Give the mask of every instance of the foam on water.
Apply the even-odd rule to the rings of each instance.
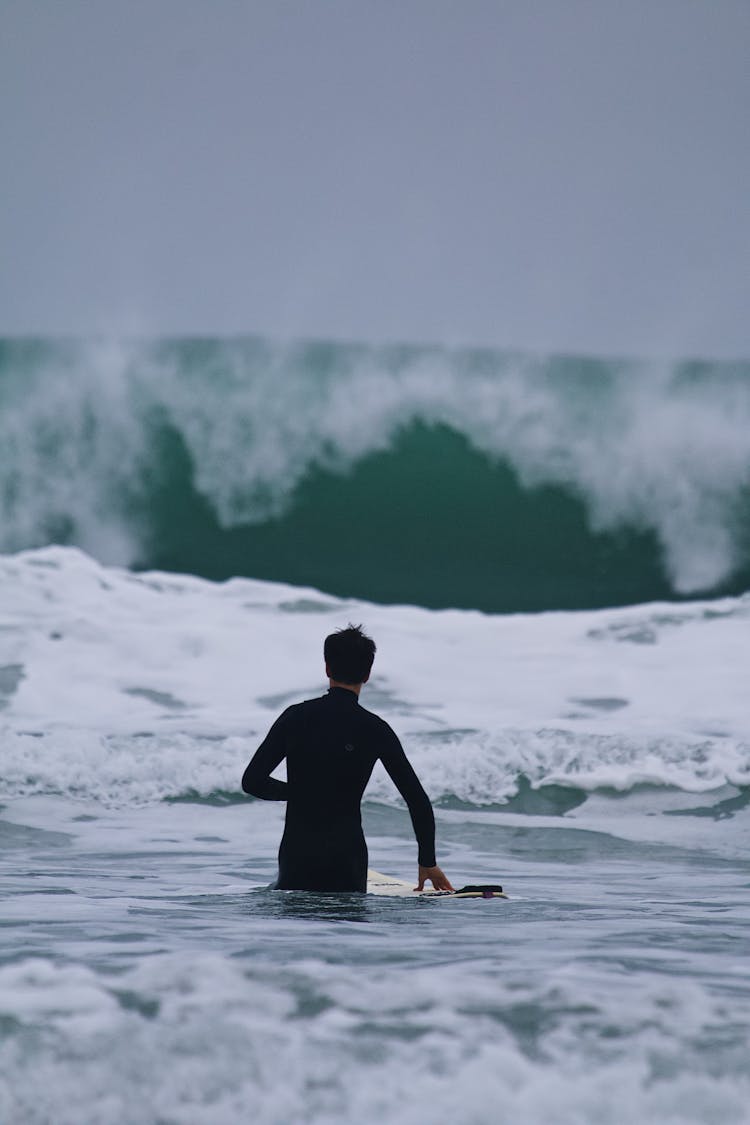
[[[745,1122],[750,1083],[731,1051],[708,1064],[704,1051],[712,1032],[726,1019],[726,1005],[699,986],[649,980],[648,973],[633,974],[625,1011],[603,982],[580,993],[575,972],[561,968],[541,983],[504,980],[495,964],[455,967],[438,992],[434,986],[435,967],[380,971],[376,978],[308,957],[281,971],[275,965],[248,967],[208,954],[158,957],[116,976],[36,959],[0,968],[0,993],[14,1020],[0,1047],[5,1078],[0,1090],[0,1112],[5,1120],[76,1125],[84,1119],[103,1125],[141,1125],[152,1120],[194,1125],[251,1119],[265,1125],[299,1122],[387,1121],[407,1125],[426,1121],[559,1123],[686,1122]],[[606,1026],[618,1027],[617,1039],[607,1041]],[[75,1042],[75,1067],[71,1066],[70,1043]],[[622,1060],[623,1039],[628,1045],[627,1063]]]
[[[431,612],[411,607],[376,607],[241,578],[219,586],[199,579],[108,570],[73,549],[50,548],[0,560],[5,609],[2,622],[3,793],[71,793],[115,804],[235,791],[243,764],[280,708],[325,690],[320,652],[324,634],[352,620],[363,620],[377,637],[380,658],[362,701],[387,716],[404,738],[433,798],[454,797],[480,806],[505,800],[516,791],[520,774],[536,787],[557,784],[589,790],[605,787],[623,791],[645,782],[697,792],[750,783],[745,674],[750,603],[747,598],[627,610],[500,617],[457,611]],[[392,801],[393,791],[382,771],[374,774],[370,797]]]

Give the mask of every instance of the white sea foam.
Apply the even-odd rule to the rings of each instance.
[[[0,559],[3,609],[0,636],[0,727],[3,752],[2,791],[7,795],[53,793],[84,796],[108,804],[149,802],[192,792],[236,791],[242,767],[281,708],[325,690],[321,653],[323,636],[351,620],[364,622],[379,643],[375,674],[361,701],[387,717],[402,737],[433,798],[453,796],[478,805],[501,802],[515,791],[521,774],[535,786],[554,785],[625,790],[644,782],[696,792],[750,783],[750,753],[746,707],[750,604],[747,598],[678,606],[656,605],[625,610],[494,617],[472,612],[439,611],[344,602],[311,591],[241,579],[218,585],[194,578],[158,574],[138,575],[102,566],[75,549],[49,548]],[[381,771],[376,771],[368,794],[376,800],[394,800],[394,790]]]
[[[4,1121],[77,1125],[83,1120],[104,1125],[144,1125],[163,1120],[179,1125],[228,1125],[251,1116],[260,1125],[285,1125],[289,1122],[389,1122],[412,1125],[431,1120],[471,1125],[524,1121],[531,1125],[642,1122],[658,1125],[721,1121],[745,1123],[750,1084],[739,1060],[701,1054],[701,1046],[725,1020],[727,1006],[700,984],[651,979],[648,973],[633,974],[629,989],[618,994],[589,980],[584,998],[574,972],[561,969],[538,981],[508,983],[496,963],[454,967],[436,990],[433,966],[367,973],[307,957],[284,970],[275,965],[243,965],[218,956],[181,954],[155,957],[124,973],[106,974],[78,965],[61,966],[40,958],[0,968],[1,1007],[12,1020],[0,1046],[0,1114]],[[605,1033],[612,1025],[619,1029],[615,1039]]]
[[[148,435],[140,421],[135,402],[136,387],[130,377],[131,348],[112,342],[100,342],[72,352],[64,348],[38,370],[4,373],[0,414],[0,511],[2,518],[0,541],[4,550],[39,545],[68,536],[105,563],[129,563],[137,552],[137,531],[129,519],[129,505],[148,460]]]

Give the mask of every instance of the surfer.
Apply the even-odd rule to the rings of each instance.
[[[376,761],[380,760],[408,806],[418,846],[418,891],[429,881],[436,890],[454,890],[436,861],[434,848],[435,828],[432,806],[394,731],[383,719],[359,705],[360,688],[368,681],[376,649],[375,643],[357,625],[330,634],[324,642],[324,658],[330,686],[327,695],[288,707],[275,722],[243,773],[242,790],[261,799],[287,801],[285,826],[280,846],[277,888],[319,891],[366,891],[368,854],[361,822],[360,802]],[[285,757],[287,762],[287,782],[269,776]]]

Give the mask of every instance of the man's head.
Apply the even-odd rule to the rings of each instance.
[[[361,626],[350,625],[345,629],[339,630],[325,638],[324,655],[327,673],[331,680],[348,685],[357,685],[368,681],[376,650],[376,646],[372,639],[365,635]]]

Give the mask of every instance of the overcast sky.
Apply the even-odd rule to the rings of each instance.
[[[750,0],[192,0],[0,0],[0,332],[266,332],[274,335],[483,343],[544,349],[750,356]]]

